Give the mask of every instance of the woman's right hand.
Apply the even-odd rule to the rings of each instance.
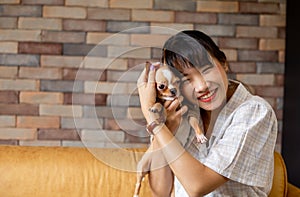
[[[155,104],[156,100],[156,91],[155,78],[156,68],[159,67],[160,63],[156,63],[152,64],[150,62],[146,62],[146,65],[143,71],[137,81],[137,84],[140,101],[141,107],[141,109],[146,120],[148,124],[152,121],[153,121],[151,117],[150,118],[149,108],[153,106]]]

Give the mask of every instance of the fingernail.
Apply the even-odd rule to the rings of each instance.
[[[152,72],[155,68],[156,67],[152,64],[151,63],[150,69]]]

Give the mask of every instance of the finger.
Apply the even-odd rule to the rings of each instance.
[[[150,66],[153,64],[151,62],[147,61],[146,60],[145,67],[146,71],[147,75],[148,75],[150,68]]]
[[[164,102],[164,106],[166,109],[169,108],[169,107],[174,100],[167,100]]]
[[[152,83],[152,85],[155,81],[155,72],[156,74],[155,66],[152,64],[150,67],[149,73],[148,76],[148,83]]]
[[[137,81],[137,83],[147,82],[148,80],[148,76],[151,64],[151,62],[147,61],[146,62],[144,66],[144,68],[140,76]]]
[[[140,84],[147,82],[147,80],[146,69],[144,69],[140,75],[137,81],[138,87],[139,85]]]
[[[185,114],[188,110],[188,108],[185,104],[185,106],[182,106],[176,113],[176,115],[181,115],[181,116]]]
[[[178,98],[177,98],[173,100],[168,107],[167,110],[171,111],[175,111],[180,105],[180,102]]]

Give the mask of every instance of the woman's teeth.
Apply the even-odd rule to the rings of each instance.
[[[213,90],[211,91],[206,94],[197,98],[201,99],[199,100],[205,100],[211,97],[215,92],[215,90]]]

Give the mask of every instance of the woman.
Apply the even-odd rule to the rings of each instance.
[[[189,127],[181,126],[184,121],[184,114],[187,110],[186,105],[177,110],[181,103],[180,98],[165,103],[164,107],[167,113],[166,122],[161,122],[157,114],[148,110],[155,102],[156,93],[154,80],[155,72],[155,64],[149,71],[145,69],[138,79],[138,88],[142,111],[148,124],[148,129],[154,136],[150,147],[153,152],[153,157],[151,162],[150,185],[153,196],[170,196],[173,190],[176,196],[252,196],[268,196],[272,186],[273,170],[273,155],[277,134],[277,121],[274,112],[269,104],[260,97],[252,95],[242,83],[228,79],[226,73],[229,69],[226,57],[210,37],[199,31],[182,31],[168,39],[163,48],[162,62],[176,69],[181,79],[181,92],[185,100],[191,104],[199,107],[200,116],[199,121],[208,139],[208,143],[202,144],[198,143],[193,133]]]

